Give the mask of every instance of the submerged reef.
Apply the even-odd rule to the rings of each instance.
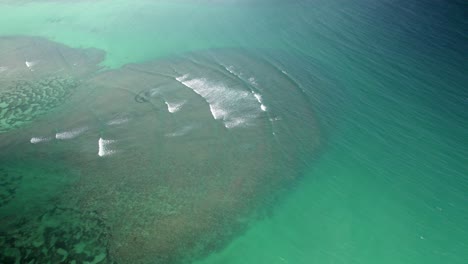
[[[12,87],[8,87],[6,92],[0,93],[0,133],[20,126],[25,123],[27,123],[57,107],[65,101],[73,92],[80,83],[73,78],[55,77],[50,77],[34,81],[24,80],[19,80],[14,82]]]
[[[57,107],[69,97],[80,83],[80,79],[94,73],[100,68],[96,65],[103,59],[104,53],[93,49],[73,49],[60,44],[48,41],[42,38],[26,37],[0,37],[0,55],[2,59],[0,63],[0,133],[19,127],[48,112]]]
[[[20,183],[22,176],[14,173],[12,173],[3,168],[0,168],[0,208],[5,205],[9,202],[15,197],[16,191],[17,188]]]
[[[10,152],[9,159],[26,155],[43,161],[54,162],[71,171],[63,173],[63,179],[73,178],[50,198],[48,205],[27,217],[18,218],[17,225],[2,231],[0,260],[39,263],[82,263],[189,263],[221,248],[247,228],[251,222],[265,215],[281,194],[297,181],[306,164],[316,155],[320,142],[320,133],[311,103],[303,87],[280,62],[245,50],[222,49],[190,53],[138,64],[129,64],[119,69],[75,75],[71,80],[51,73],[38,82],[20,82],[22,87],[0,92],[8,101],[8,107],[32,108],[36,95],[44,109],[43,118],[36,119],[27,109],[15,115],[16,119],[0,118],[2,122],[18,129],[0,134],[0,144]],[[8,215],[0,209],[1,221],[7,222]],[[61,111],[47,111],[58,104]],[[25,121],[30,122],[28,126],[14,125]],[[28,183],[34,185],[35,178],[30,176]],[[314,85],[324,85],[319,80]],[[17,97],[12,90],[22,95]]]
[[[2,251],[0,255],[0,263],[98,263],[103,261],[106,257],[109,231],[102,220],[96,213],[92,212],[80,211],[69,208],[60,208],[56,207],[35,219],[23,219],[13,228],[6,232],[0,233],[0,247]]]

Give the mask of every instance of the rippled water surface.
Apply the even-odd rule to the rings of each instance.
[[[103,1],[0,1],[0,263],[446,263],[465,263],[468,258],[467,106],[467,5],[462,1],[282,1],[243,0]]]

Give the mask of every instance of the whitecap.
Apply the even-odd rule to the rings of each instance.
[[[250,84],[253,86],[257,87],[258,85],[258,84],[255,78],[253,77],[251,77],[248,79]]]
[[[129,118],[116,118],[118,119],[114,119],[107,122],[106,124],[110,126],[117,125],[119,125],[124,124],[129,122]]]
[[[184,76],[177,77],[175,78],[178,82],[182,82],[188,79],[189,75],[187,74],[182,75]]]
[[[225,127],[229,129],[230,128],[231,128],[243,125],[245,124],[247,120],[243,118],[235,118],[225,122]]]
[[[44,142],[50,141],[52,139],[49,137],[33,137],[30,139],[30,143],[35,144],[39,143]]]
[[[267,107],[263,104],[263,100],[261,95],[252,91],[252,93],[257,101],[260,105],[260,109],[263,111],[266,111],[267,109]]]
[[[25,65],[32,71],[33,71],[33,68],[32,67],[38,64],[38,61],[25,61]]]
[[[180,110],[180,109],[185,103],[185,101],[176,103],[170,103],[166,101],[165,102],[166,106],[167,105],[168,110],[170,113],[174,113]]]
[[[0,73],[4,72],[8,70],[8,67],[4,66],[0,66]]]
[[[252,92],[254,96],[258,102],[259,103],[261,104],[262,103],[262,99],[261,95],[254,92]]]
[[[81,127],[83,128],[78,128],[73,130],[56,133],[55,138],[61,140],[65,140],[72,139],[77,137],[89,129],[86,127]]]
[[[98,143],[98,156],[102,157],[105,156],[113,154],[115,151],[109,149],[108,146],[110,144],[115,142],[115,140],[106,140],[102,138],[99,138]]]
[[[176,78],[176,80],[192,90],[203,98],[208,104],[212,115],[214,119],[223,121],[226,128],[231,128],[245,124],[251,119],[258,115],[258,110],[255,110],[255,99],[251,97],[249,92],[230,88],[219,82],[210,81],[205,78],[196,78],[190,79],[188,73],[184,75]]]
[[[230,65],[232,66],[224,66],[227,71],[228,71],[232,74],[239,77],[239,74],[236,72],[235,71],[234,66]]]

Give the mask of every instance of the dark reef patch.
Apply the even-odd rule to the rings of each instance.
[[[14,173],[8,172],[6,169],[0,168],[0,207],[1,207],[7,204],[15,197],[16,191],[20,183],[22,177],[21,176]]]
[[[80,211],[69,208],[64,208],[54,207],[53,209],[34,219],[23,219],[15,228],[0,234],[0,246],[1,250],[0,259],[0,263],[98,263],[105,259],[107,255],[107,247],[109,231],[104,222],[96,212],[92,212]]]

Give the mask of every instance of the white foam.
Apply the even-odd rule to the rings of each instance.
[[[176,78],[177,81],[182,82],[188,79],[189,75],[187,74],[183,74],[185,75]]]
[[[107,125],[111,126],[115,125],[119,125],[124,124],[129,122],[129,118],[116,118],[118,119],[114,119],[106,123]]]
[[[209,107],[213,117],[215,118],[213,119],[225,119],[225,118],[228,114],[228,112],[223,109],[217,104],[210,104]]]
[[[231,73],[232,74],[236,76],[239,76],[238,73],[235,72],[234,66],[230,65],[232,66],[228,66],[226,67],[225,65],[225,69]]]
[[[35,144],[39,143],[44,142],[50,141],[52,139],[49,137],[33,137],[30,139],[30,143]]]
[[[253,105],[255,105],[255,99],[251,97],[249,92],[228,88],[223,83],[209,81],[205,78],[196,78],[190,79],[188,73],[175,79],[205,99],[209,106],[212,115],[214,119],[223,121],[226,128],[230,128],[245,124],[252,118],[258,114]]]
[[[252,91],[252,93],[256,99],[259,104],[260,104],[260,108],[262,111],[266,111],[267,109],[267,107],[263,104],[263,100],[261,95]]]
[[[115,142],[115,140],[106,140],[102,138],[99,138],[98,143],[99,150],[98,151],[98,156],[102,157],[113,154],[115,151],[109,149],[108,146],[110,144]]]
[[[176,103],[170,103],[166,101],[165,102],[166,106],[167,105],[168,110],[170,113],[174,113],[180,110],[180,109],[185,103],[185,101]]]
[[[257,101],[257,102],[261,104],[262,103],[262,99],[261,95],[254,92],[252,92]]]
[[[249,80],[250,84],[256,87],[258,86],[258,84],[255,78],[253,77],[251,77],[247,80]]]
[[[4,66],[0,66],[0,73],[4,72],[8,70],[8,67]]]
[[[247,121],[247,119],[241,118],[234,118],[230,120],[225,122],[225,127],[227,128],[231,128],[239,126],[245,124]]]
[[[32,71],[33,71],[32,67],[38,64],[38,61],[25,61],[25,65]]]
[[[72,139],[77,137],[89,129],[86,127],[81,127],[83,128],[78,128],[73,130],[56,133],[55,138],[61,140],[65,140]]]
[[[263,103],[261,95],[252,91],[252,93],[256,99],[259,104],[260,104],[260,108],[262,111],[266,111],[267,109],[267,108]],[[232,66],[224,66],[224,68],[232,74],[236,76],[241,79],[243,79],[242,74],[243,73],[237,72],[236,73],[234,66],[230,65]],[[249,83],[253,86],[258,88],[259,85],[258,84],[257,80],[253,77],[249,77],[248,80]]]

